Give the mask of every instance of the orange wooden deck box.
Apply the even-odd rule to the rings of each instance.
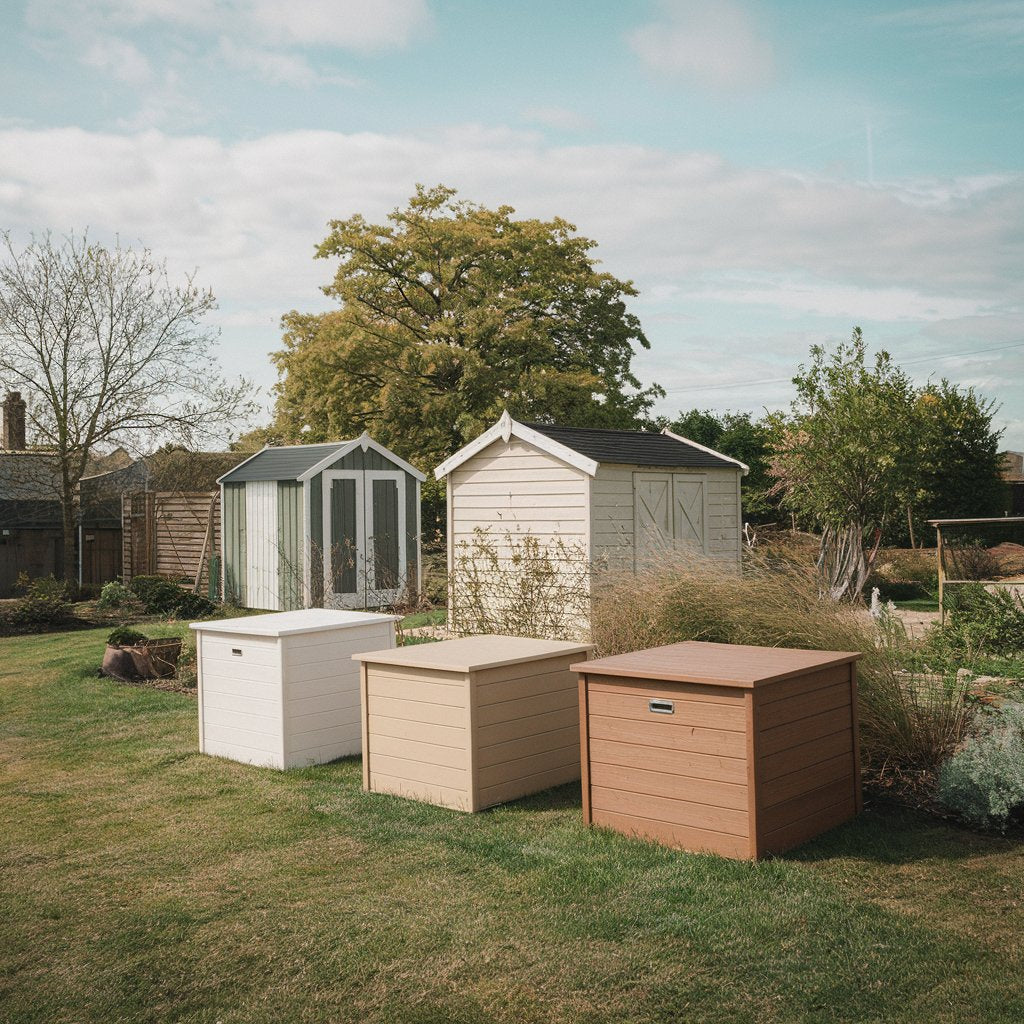
[[[694,851],[707,851],[738,859],[755,859],[792,848],[854,816],[862,807],[858,747],[856,654],[690,642],[573,664],[579,676],[584,821]]]

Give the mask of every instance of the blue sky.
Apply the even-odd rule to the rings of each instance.
[[[607,2],[383,0],[371,3],[251,0],[2,0],[0,8],[0,225],[21,240],[34,230],[90,230],[96,237],[143,241],[181,273],[192,269],[220,298],[221,362],[268,390],[276,378],[267,354],[279,345],[278,317],[289,309],[327,308],[319,289],[332,270],[310,256],[328,221],[360,212],[377,220],[407,199],[416,182],[449,184],[479,203],[510,203],[524,216],[564,216],[597,242],[604,267],[641,289],[634,306],[653,345],[635,363],[641,378],[667,387],[663,413],[694,406],[758,411],[788,403],[790,377],[812,343],[841,340],[859,323],[872,347],[885,347],[918,378],[946,375],[997,400],[1008,447],[1024,446],[1024,2],[878,3]]]

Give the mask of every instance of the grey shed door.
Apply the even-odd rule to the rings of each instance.
[[[634,476],[634,538],[636,557],[639,564],[658,551],[675,546],[680,546],[703,551],[705,547],[705,519],[706,481],[704,477],[690,474],[679,474],[638,472]]]
[[[634,540],[638,557],[664,549],[672,537],[672,515],[671,478],[670,474],[634,473]]]
[[[375,590],[384,591],[398,588],[401,575],[400,552],[399,495],[398,482],[393,479],[373,479],[372,484],[372,513],[374,578]]]
[[[356,480],[352,479],[336,479],[331,482],[330,520],[331,570],[334,594],[353,594],[357,592],[359,576],[358,519]]]
[[[686,474],[673,474],[673,538],[689,546],[704,549],[705,539],[704,506],[705,502],[705,478]]]

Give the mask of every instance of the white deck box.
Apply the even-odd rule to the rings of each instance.
[[[310,609],[191,624],[196,634],[197,654],[200,752],[261,766],[288,768],[322,763],[361,752],[361,723],[359,669],[352,656],[362,652],[394,647],[397,616],[351,611]]]

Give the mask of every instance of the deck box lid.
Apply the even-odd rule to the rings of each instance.
[[[401,616],[358,611],[313,608],[228,619],[199,622],[190,624],[191,629],[204,632],[242,634],[277,637],[325,631],[374,623],[387,623],[399,621]]]
[[[690,641],[578,663],[570,667],[575,671],[592,675],[624,676],[632,678],[750,688],[776,682],[812,671],[841,665],[862,658],[860,653],[777,648]]]
[[[478,635],[425,644],[419,644],[392,649],[354,654],[353,659],[367,663],[402,666],[464,673],[559,656],[584,655],[594,649],[591,644],[543,640],[496,635]]]

